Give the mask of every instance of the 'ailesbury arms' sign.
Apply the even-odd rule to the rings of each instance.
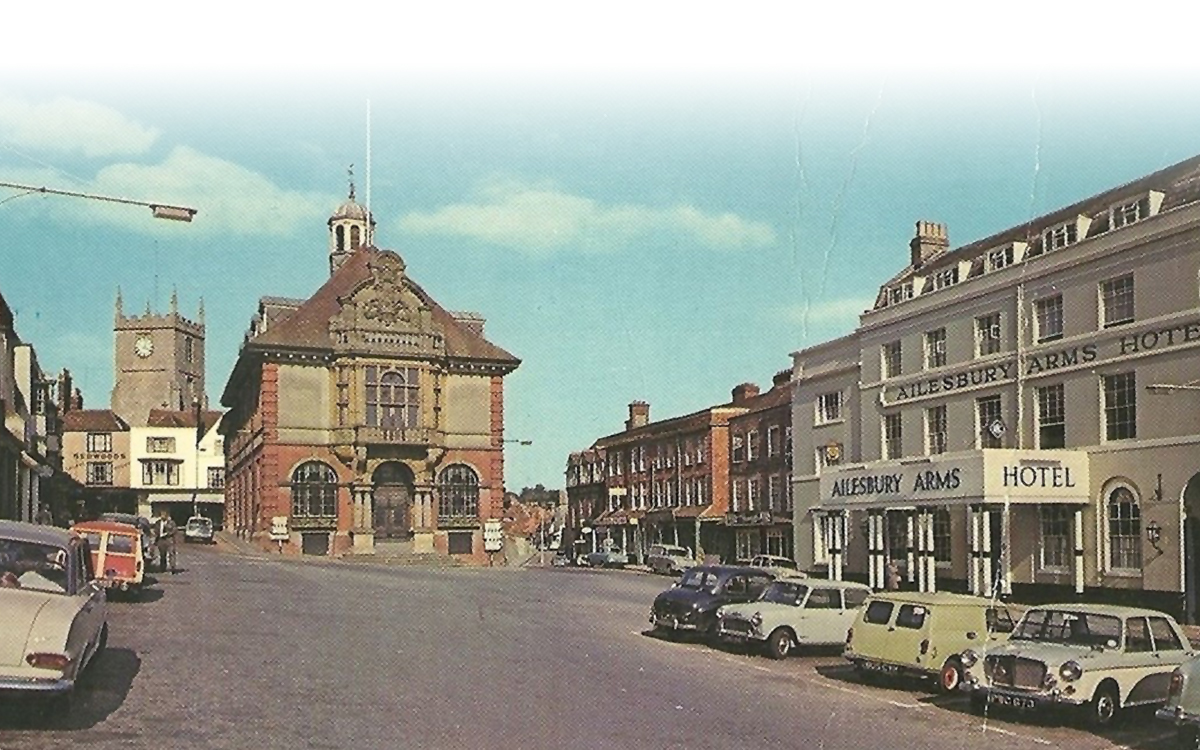
[[[1016,378],[1019,366],[1024,376],[1029,377],[1064,368],[1138,353],[1149,350],[1167,348],[1200,341],[1200,320],[1118,337],[1103,342],[1103,350],[1094,342],[1059,350],[1027,354],[1020,361],[1013,359],[982,366],[943,376],[915,381],[886,389],[886,404],[965,388],[1009,381]]]
[[[931,457],[928,461],[912,463],[878,462],[861,466],[829,469],[820,478],[821,503],[828,507],[866,504],[880,500],[896,503],[929,501],[965,498],[974,501],[1000,502],[1006,499],[1013,502],[1084,501],[1088,492],[1088,467],[1086,454],[1072,451],[1041,451],[989,450],[964,456]]]

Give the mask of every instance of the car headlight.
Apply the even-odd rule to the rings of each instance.
[[[1067,682],[1071,682],[1080,678],[1083,672],[1081,665],[1074,661],[1068,661],[1061,666],[1059,672],[1060,677]]]
[[[762,616],[760,612],[755,612],[750,619],[750,622],[756,627],[762,624],[763,620]]]
[[[960,661],[963,667],[968,668],[972,667],[978,662],[979,658],[978,654],[973,650],[969,649],[962,652],[960,656]]]

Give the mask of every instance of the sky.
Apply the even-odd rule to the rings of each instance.
[[[630,401],[646,400],[656,421],[727,401],[735,384],[753,382],[766,389],[796,351],[852,331],[882,283],[905,266],[916,220],[944,222],[955,248],[1200,153],[1200,70],[1186,20],[1162,8],[1142,18],[1006,2],[1004,14],[939,2],[820,9],[767,1],[748,11],[717,3],[444,3],[422,9],[392,4],[287,16],[221,1],[180,9],[134,1],[123,11],[52,3],[10,11],[11,29],[57,20],[50,34],[15,35],[0,65],[0,181],[198,208],[191,224],[157,221],[139,207],[0,188],[0,292],[15,311],[18,336],[34,345],[47,373],[70,368],[89,408],[108,408],[113,376],[112,308],[119,287],[128,311],[165,311],[173,291],[186,317],[206,307],[207,396],[216,407],[260,296],[308,297],[328,276],[327,219],[347,194],[348,171],[377,219],[376,245],[400,253],[410,276],[446,308],[483,314],[488,338],[523,361],[506,380],[506,437],[506,470],[506,487],[561,486],[568,454],[622,428]]]

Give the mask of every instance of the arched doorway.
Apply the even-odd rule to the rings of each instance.
[[[372,475],[372,499],[375,540],[385,540],[408,539],[411,535],[410,511],[414,493],[414,475],[407,465],[396,462],[387,462],[380,465]]]
[[[1200,472],[1190,478],[1184,488],[1182,498],[1184,517],[1183,552],[1185,599],[1185,621],[1194,625],[1200,621]]]

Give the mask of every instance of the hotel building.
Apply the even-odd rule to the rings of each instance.
[[[1200,162],[1199,156],[954,250],[945,225],[918,221],[906,267],[881,287],[874,305],[849,336],[794,353],[793,429],[796,550],[799,564],[834,578],[857,578],[882,588],[887,560],[896,560],[907,588],[1009,595],[1026,602],[1076,598],[1147,604],[1195,623],[1200,597],[1200,385]]]

